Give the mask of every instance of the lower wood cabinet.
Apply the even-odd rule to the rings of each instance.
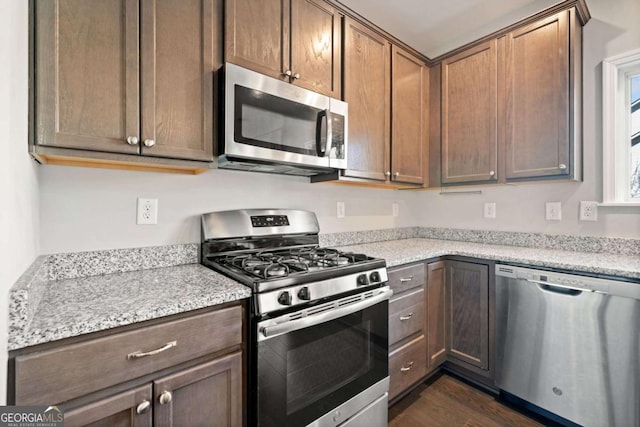
[[[423,262],[395,268],[389,270],[389,284],[395,293],[389,303],[389,366],[390,384],[389,399],[391,400],[398,396],[425,376],[427,370],[426,343],[426,323],[425,310],[426,306],[425,291],[426,282],[425,265]]]
[[[437,368],[446,361],[447,355],[446,331],[447,321],[446,310],[447,312],[445,281],[445,262],[442,261],[427,264],[427,351],[428,365],[430,370]]]
[[[490,269],[490,264],[452,260],[447,260],[445,282],[446,292],[447,334],[446,338],[448,354],[447,360],[452,364],[491,380],[493,379],[492,357],[493,329],[492,307],[493,302]]]
[[[493,277],[491,271],[492,262],[462,258],[418,263],[389,268],[389,284],[395,293],[389,304],[389,347],[390,401],[398,397],[443,365],[475,381],[491,386],[493,381],[492,354],[493,333],[492,304]]]
[[[243,424],[243,335],[244,303],[234,303],[217,310],[207,311],[192,316],[182,315],[172,320],[77,342],[43,350],[26,350],[10,355],[11,379],[8,403],[20,405],[60,405],[65,411],[65,426],[198,426],[203,425],[238,426]],[[65,382],[65,378],[72,378],[70,383]]]

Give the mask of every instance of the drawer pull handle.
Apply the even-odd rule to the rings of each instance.
[[[173,347],[177,347],[177,341],[171,341],[166,344],[160,348],[147,352],[138,351],[131,353],[127,354],[127,360],[135,359],[158,354],[167,350]]]
[[[405,283],[403,282],[408,282],[413,280],[413,276],[407,276],[409,277],[404,277],[400,278],[400,282]]]
[[[414,361],[411,361],[408,365],[407,367],[401,367],[400,371],[402,372],[406,372],[411,370],[414,364]]]
[[[398,319],[401,321],[403,321],[411,319],[413,315],[412,311],[410,314],[409,312],[409,314],[405,316],[402,316]]]
[[[151,408],[151,404],[148,400],[144,400],[137,406],[136,411],[136,413],[140,415],[143,414],[147,413],[150,409]]]

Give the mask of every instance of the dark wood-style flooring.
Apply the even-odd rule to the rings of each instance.
[[[493,427],[512,426],[525,427],[542,425],[520,413],[513,410],[497,401],[493,396],[483,392],[451,376],[444,374],[421,385],[389,409],[389,427]]]

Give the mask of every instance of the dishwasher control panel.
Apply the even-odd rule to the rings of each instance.
[[[496,264],[496,276],[505,277],[522,280],[544,286],[556,287],[583,292],[593,292],[606,295],[611,294],[633,298],[640,299],[640,283],[632,283],[608,279],[588,277],[575,274],[562,273],[551,271],[537,270],[537,269]]]

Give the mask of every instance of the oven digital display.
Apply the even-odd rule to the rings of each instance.
[[[252,227],[267,227],[286,226],[290,225],[287,215],[262,215],[260,216],[251,216]]]

